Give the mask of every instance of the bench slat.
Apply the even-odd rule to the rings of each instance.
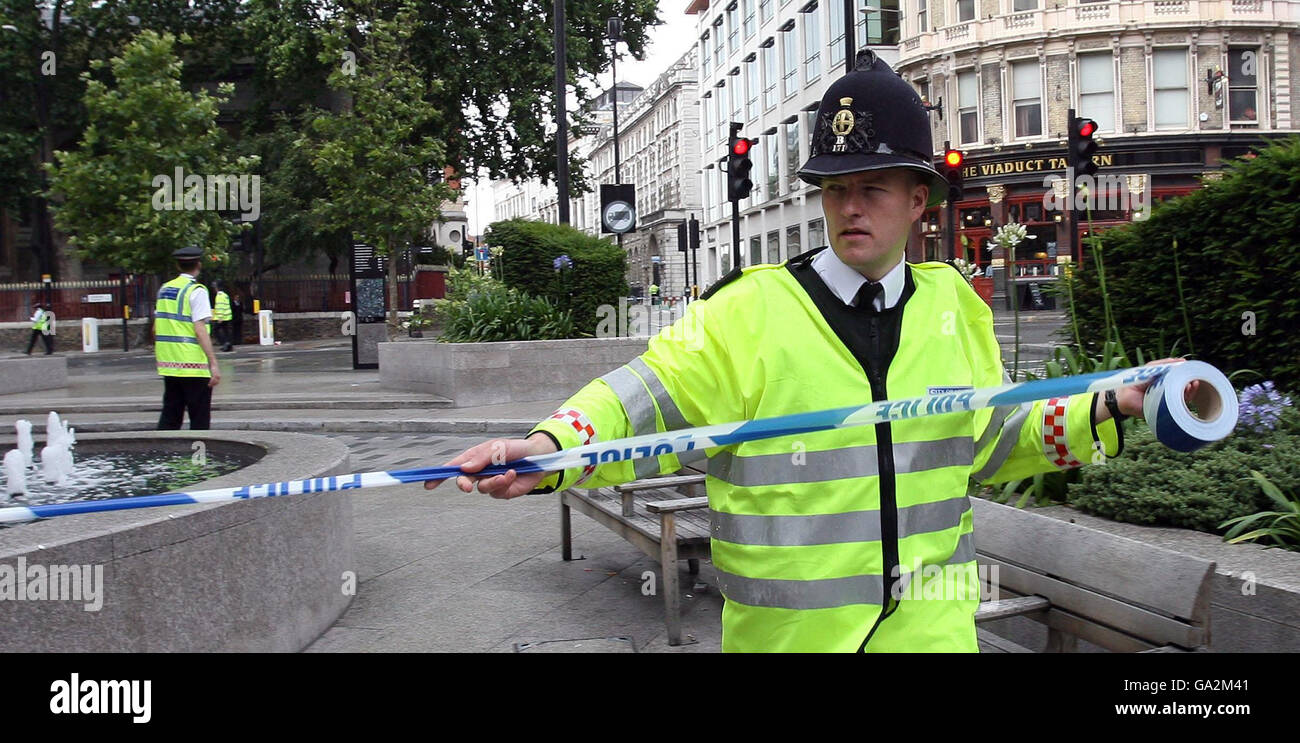
[[[1032,650],[981,628],[977,628],[977,639],[981,652],[1008,653],[1033,653]]]

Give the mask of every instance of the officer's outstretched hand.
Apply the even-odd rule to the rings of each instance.
[[[1116,401],[1121,412],[1127,415],[1138,418],[1144,418],[1143,405],[1145,392],[1152,382],[1148,382],[1121,388],[1116,393]],[[1199,381],[1193,380],[1187,384],[1184,390],[1184,397],[1187,402],[1204,406],[1209,403],[1215,394],[1209,385],[1201,385]],[[1186,361],[1182,358],[1167,358],[1148,362],[1146,366]],[[1210,399],[1202,399],[1208,396]]]
[[[491,464],[500,464],[527,456],[549,453],[556,451],[553,441],[543,434],[535,434],[529,439],[496,439],[481,443],[466,450],[447,463],[448,467],[458,465],[467,472],[476,472]],[[543,472],[520,474],[512,469],[502,475],[483,477],[463,475],[456,478],[457,487],[465,493],[473,493],[476,482],[479,492],[500,499],[507,499],[526,494],[535,488],[549,473]],[[425,490],[434,489],[445,480],[431,480],[424,483]]]

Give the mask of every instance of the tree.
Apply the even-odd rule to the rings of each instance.
[[[118,0],[106,3],[101,0],[0,0],[0,24],[13,26],[0,32],[0,209],[25,212],[34,226],[32,250],[37,254],[43,271],[64,278],[76,275],[79,266],[70,259],[65,236],[55,229],[46,196],[45,170],[57,150],[69,148],[79,140],[87,120],[82,101],[91,60],[115,57],[142,28],[190,34],[197,42],[187,51],[187,81],[211,79],[230,63],[228,35],[240,14],[241,0]]]
[[[313,201],[312,212],[326,230],[347,230],[388,257],[390,324],[397,325],[396,255],[405,244],[422,236],[439,214],[439,205],[451,196],[451,189],[433,179],[445,161],[444,147],[432,137],[422,133],[440,113],[427,99],[435,92],[410,61],[409,46],[415,2],[408,2],[390,19],[345,13],[336,17],[334,27],[326,37],[320,59],[339,62],[329,79],[330,87],[347,95],[351,103],[338,113],[321,112],[311,121],[310,132],[298,141],[297,146],[310,149],[313,168],[323,182],[326,193]]]
[[[213,208],[212,177],[224,178],[217,184],[227,188],[231,174],[248,172],[257,162],[249,158],[230,159],[226,135],[216,122],[220,98],[185,91],[181,84],[181,63],[174,54],[175,37],[145,30],[109,63],[114,84],[110,86],[83,73],[86,80],[85,104],[89,122],[77,151],[56,153],[57,163],[50,167],[50,194],[64,199],[55,210],[55,224],[69,235],[84,256],[111,266],[122,266],[134,272],[164,272],[171,266],[171,252],[187,244],[199,244],[213,257],[222,257],[236,228]],[[173,183],[178,167],[184,176],[183,183]],[[222,86],[222,96],[230,95],[230,86]],[[91,67],[97,71],[104,63],[96,61]],[[239,210],[227,201],[228,211]],[[177,187],[183,197],[176,202]]]

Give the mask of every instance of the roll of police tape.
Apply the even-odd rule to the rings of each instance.
[[[1172,449],[1182,452],[1191,452],[1224,438],[1232,432],[1238,419],[1238,401],[1235,391],[1226,376],[1216,368],[1204,362],[1190,361],[1172,365],[1163,375],[1151,382],[1145,393],[1143,407],[1144,418],[1159,441]],[[1196,396],[1197,412],[1192,412],[1184,398],[1184,389],[1191,381],[1198,381],[1201,386]]]

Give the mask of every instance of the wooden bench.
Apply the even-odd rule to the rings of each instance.
[[[571,509],[581,512],[614,531],[660,563],[662,583],[658,588],[664,596],[668,641],[671,646],[681,645],[680,591],[677,561],[687,559],[689,574],[699,573],[699,559],[710,556],[708,497],[695,497],[696,485],[703,492],[704,474],[693,474],[650,478],[612,487],[589,490],[566,489],[560,495],[562,556],[565,561],[572,560],[571,531]]]
[[[1009,591],[1014,596],[980,605],[976,615],[976,624],[1012,616],[1026,616],[1048,626],[1046,652],[1075,652],[1079,638],[1115,652],[1171,652],[1205,649],[1210,645],[1210,582],[1215,571],[1215,562],[1159,548],[1090,528],[973,497],[975,544],[978,564],[996,569],[999,594]],[[980,628],[976,629],[982,650],[991,652],[1031,652],[1026,648]]]
[[[980,648],[985,652],[1034,652],[978,626],[987,622],[1017,616],[1029,617],[1048,626],[1045,652],[1074,652],[1080,638],[1115,652],[1165,652],[1204,649],[1210,645],[1209,598],[1216,563],[979,498],[972,498],[977,562],[992,574],[996,567],[998,600],[981,603],[975,617]],[[681,645],[680,593],[677,561],[687,559],[689,574],[698,574],[700,559],[710,557],[710,529],[707,497],[694,495],[703,489],[703,473],[638,480],[610,488],[563,491],[560,496],[562,559],[572,560],[570,509],[575,509],[611,529],[660,563],[669,645]]]

